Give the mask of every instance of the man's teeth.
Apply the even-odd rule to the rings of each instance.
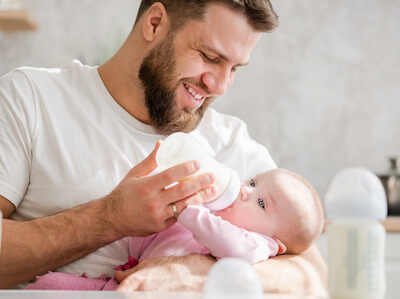
[[[185,84],[184,85],[191,95],[197,100],[199,100],[203,98],[204,97],[198,94],[190,87]]]

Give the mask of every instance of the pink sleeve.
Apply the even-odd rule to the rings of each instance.
[[[244,259],[253,264],[259,262],[277,254],[278,250],[278,244],[272,238],[240,228],[224,220],[220,217],[211,214],[209,210],[201,206],[189,206],[182,211],[178,217],[178,222],[191,231],[195,240],[209,250],[212,255],[218,259],[225,257],[236,257]]]
[[[143,260],[157,257],[174,256],[182,256],[192,254],[209,254],[209,251],[202,245],[195,241],[190,231],[189,231],[179,223],[176,223],[167,229],[158,233],[145,237],[133,237],[129,238],[129,252],[132,257],[137,259],[139,262]]]

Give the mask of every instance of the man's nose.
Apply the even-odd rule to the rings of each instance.
[[[231,86],[233,82],[234,76],[230,68],[222,68],[217,70],[213,70],[204,74],[202,80],[207,86],[211,91],[213,95],[221,96],[221,95],[225,94],[226,90]]]

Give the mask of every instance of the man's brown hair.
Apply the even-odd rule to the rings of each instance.
[[[195,20],[202,20],[207,7],[211,4],[221,4],[226,6],[233,11],[245,16],[250,26],[257,31],[262,32],[272,32],[278,25],[278,17],[273,8],[269,0],[157,0],[142,0],[138,12],[136,22],[138,21],[145,11],[149,9],[154,3],[159,2],[164,5],[171,21],[171,26],[173,31],[179,31],[188,21]]]

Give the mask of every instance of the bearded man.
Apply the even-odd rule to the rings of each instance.
[[[236,71],[249,62],[250,55],[262,32],[272,31],[277,25],[277,17],[268,0],[210,0],[206,1],[186,0],[143,0],[134,26],[125,43],[111,59],[99,67],[86,66],[77,61],[56,69],[19,68],[0,79],[0,131],[2,153],[0,157],[0,207],[3,214],[3,241],[0,262],[1,287],[6,288],[25,283],[51,270],[95,277],[104,273],[112,276],[114,267],[127,261],[127,236],[145,236],[168,228],[176,222],[174,215],[190,204],[199,204],[212,197],[215,192],[213,174],[192,175],[200,168],[197,162],[187,162],[154,175],[150,175],[156,167],[154,147],[157,141],[174,132],[188,132],[208,149],[216,159],[237,171],[243,179],[276,167],[266,148],[250,138],[245,124],[237,118],[221,114],[208,107],[215,97],[223,94],[233,82]],[[144,261],[121,277],[121,289],[132,290],[197,291],[202,289],[207,272],[215,260],[209,256],[192,255],[184,257],[162,258]],[[267,292],[324,294],[325,266],[316,247],[300,255],[276,257],[256,265]],[[170,188],[164,187],[189,176],[191,177]]]

